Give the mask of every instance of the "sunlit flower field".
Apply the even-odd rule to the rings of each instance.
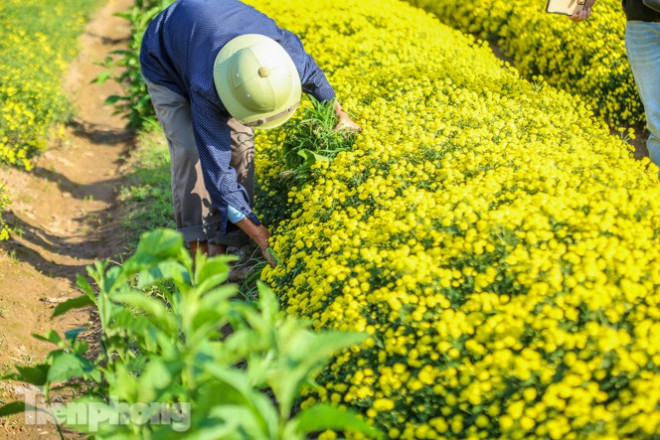
[[[532,3],[519,0],[487,0],[474,3],[455,0],[408,0],[411,4],[421,7],[434,14],[443,22],[460,30],[478,35],[482,38],[496,42],[504,54],[509,57],[524,76],[538,80],[541,75],[547,83],[581,96],[607,121],[614,126],[631,126],[644,122],[643,110],[626,56],[624,37],[626,20],[619,0],[598,0],[594,6],[592,16],[584,22],[574,23],[564,16],[545,13],[546,0],[538,0]]]
[[[585,100],[549,86],[521,79],[516,71],[494,57],[488,46],[444,25],[425,12],[393,0],[302,1],[249,0],[251,4],[303,38],[306,48],[324,69],[344,106],[363,128],[352,152],[340,153],[332,163],[319,162],[316,180],[287,194],[294,214],[278,219],[272,243],[284,263],[261,276],[281,295],[286,311],[310,319],[317,328],[354,329],[374,335],[368,343],[337,358],[331,368],[323,373],[320,390],[307,396],[304,405],[319,399],[354,407],[385,430],[389,438],[420,439],[451,438],[648,438],[660,430],[660,200],[657,166],[633,159],[630,148],[588,110]],[[273,213],[272,199],[283,167],[279,154],[282,132],[266,132],[258,136],[257,166],[262,194],[260,212]],[[335,438],[327,431],[321,438]]]
[[[78,50],[76,39],[84,27],[87,15],[99,0],[1,0],[0,5],[0,163],[18,167],[30,171],[33,167],[30,159],[44,150],[49,139],[64,134],[61,124],[71,115],[71,108],[62,91],[62,78],[68,62]],[[0,185],[0,213],[9,203]],[[8,232],[0,216],[0,240],[8,238]]]
[[[0,184],[0,241],[9,239],[9,228],[5,223],[2,216],[2,212],[8,207],[10,200],[8,195],[6,192],[6,187]]]
[[[86,16],[98,0],[38,0],[3,0],[0,5],[0,162],[27,169],[31,168],[29,158],[43,150],[55,124],[63,121],[70,115],[70,107],[61,90],[62,76],[66,67],[66,63],[77,51],[76,38],[83,28]]]

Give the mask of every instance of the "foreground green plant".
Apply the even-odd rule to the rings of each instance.
[[[232,299],[238,291],[235,286],[222,284],[228,277],[230,256],[207,259],[199,254],[194,264],[179,234],[169,230],[161,230],[143,235],[136,252],[123,266],[109,268],[107,261],[87,270],[98,287],[98,292],[80,275],[78,284],[85,294],[57,306],[54,317],[72,309],[93,305],[97,310],[102,332],[98,354],[78,338],[81,329],[69,332],[62,337],[53,331],[39,338],[57,345],[44,362],[35,366],[17,366],[17,372],[5,377],[43,387],[47,399],[53,390],[69,387],[79,393],[72,404],[53,415],[63,424],[97,438],[152,439],[182,438],[245,439],[303,439],[308,434],[328,429],[357,431],[370,436],[378,436],[377,432],[354,414],[326,404],[318,404],[298,411],[297,400],[301,388],[313,384],[312,379],[336,352],[364,341],[366,334],[329,331],[314,333],[304,321],[281,315],[276,297],[261,283],[257,307]],[[71,423],[82,404],[92,408],[103,419]],[[144,422],[161,416],[164,407],[176,413],[177,423],[155,425]],[[0,408],[0,416],[32,409],[16,402]],[[140,405],[143,423],[136,422],[134,414],[117,403],[132,409]],[[162,404],[156,408],[146,406],[155,402]],[[102,423],[111,420],[127,423]]]

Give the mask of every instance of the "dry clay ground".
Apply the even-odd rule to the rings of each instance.
[[[81,53],[71,66],[64,83],[76,109],[75,122],[68,127],[65,141],[51,147],[36,163],[35,170],[29,173],[0,168],[0,182],[8,187],[12,200],[9,222],[20,231],[0,247],[0,372],[15,362],[41,361],[52,346],[34,339],[32,333],[44,334],[53,327],[61,332],[88,324],[92,319],[90,311],[79,311],[51,321],[50,317],[55,306],[62,301],[80,295],[75,286],[75,276],[96,259],[112,257],[123,251],[119,228],[113,220],[114,202],[122,178],[119,170],[122,155],[126,153],[132,138],[124,129],[125,121],[112,114],[112,108],[102,105],[106,97],[120,92],[117,85],[109,81],[103,85],[89,84],[103,69],[94,62],[102,61],[108,52],[126,45],[129,32],[127,22],[112,15],[131,6],[132,0],[111,0],[94,15],[80,41]],[[39,439],[59,438],[53,425],[27,426],[22,415],[0,419],[0,438]],[[20,399],[21,388],[7,383],[0,383],[0,402]]]

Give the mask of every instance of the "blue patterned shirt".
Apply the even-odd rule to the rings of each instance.
[[[153,20],[144,34],[140,55],[141,70],[146,79],[153,83],[165,86],[174,92],[184,96],[190,101],[194,136],[200,158],[204,182],[213,202],[222,216],[222,232],[226,229],[228,204],[257,224],[261,224],[252,211],[246,190],[238,183],[235,170],[230,166],[231,154],[230,128],[226,125],[230,117],[219,98],[213,80],[213,64],[220,49],[233,38],[242,34],[255,33],[270,37],[281,44],[294,61],[301,79],[303,91],[319,100],[329,100],[335,98],[335,92],[314,60],[306,53],[300,40],[295,34],[278,27],[274,21],[259,11],[237,0],[179,0],[168,7]]]

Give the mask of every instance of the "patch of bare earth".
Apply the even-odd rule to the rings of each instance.
[[[116,193],[122,182],[118,167],[132,140],[131,134],[124,130],[125,121],[112,114],[112,109],[104,105],[105,97],[121,92],[115,83],[109,81],[100,86],[90,83],[103,69],[95,63],[104,59],[108,52],[125,46],[129,35],[128,22],[112,15],[131,6],[132,0],[111,0],[93,15],[85,33],[80,39],[81,54],[72,64],[64,84],[74,104],[77,116],[68,128],[65,141],[52,146],[36,163],[35,170],[27,173],[11,169],[0,169],[0,182],[8,187],[12,200],[7,220],[17,229],[11,240],[0,247],[0,371],[4,371],[14,363],[40,362],[53,347],[30,336],[35,333],[42,334],[53,328],[61,332],[90,324],[93,318],[90,310],[81,310],[50,320],[54,307],[64,300],[80,295],[75,285],[75,275],[85,273],[85,267],[97,259],[109,258],[123,251],[120,230],[113,218]],[[33,439],[60,438],[54,425],[30,425],[22,415],[0,418],[0,438]],[[22,387],[0,381],[0,403],[20,400]]]

